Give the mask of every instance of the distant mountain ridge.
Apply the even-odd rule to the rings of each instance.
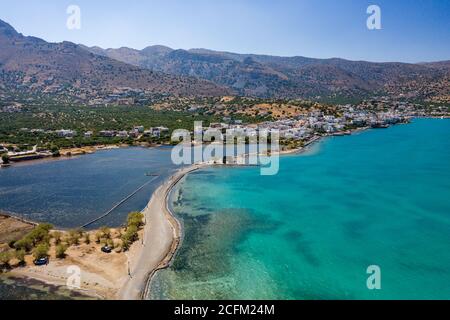
[[[111,93],[120,88],[128,88],[145,91],[155,94],[167,94],[185,96],[199,95],[203,96],[228,95],[231,91],[206,80],[202,80],[197,78],[166,74],[141,68],[134,63],[130,64],[102,55],[94,54],[75,44],[69,42],[55,43],[49,43],[41,39],[33,37],[26,37],[19,33],[11,26],[5,22],[0,20],[0,89],[7,90],[25,89],[34,92],[60,93],[74,96],[80,98],[91,98]]]
[[[86,101],[120,92],[123,88],[156,95],[160,94],[179,96],[212,96],[237,95],[270,98],[359,98],[377,95],[387,95],[394,98],[450,103],[450,61],[414,64],[402,63],[377,63],[339,59],[320,59],[301,57],[280,57],[276,56],[222,52],[205,49],[176,50],[163,46],[150,46],[142,50],[128,48],[108,49],[78,45],[70,42],[50,43],[36,37],[24,36],[0,19],[0,93],[18,91],[55,94],[74,97]]]
[[[447,84],[450,78],[450,61],[445,61],[432,63],[414,64],[392,62],[386,63],[377,63],[362,61],[351,61],[337,58],[327,59],[308,58],[299,56],[289,57],[222,52],[204,49],[176,50],[162,46],[151,46],[141,50],[127,48],[113,49],[90,48],[83,47],[89,51],[144,68],[176,75],[191,76],[209,80],[219,85],[226,86],[241,95],[264,97],[287,98],[325,96],[361,96],[374,93],[386,94],[398,97],[427,98],[450,94]]]

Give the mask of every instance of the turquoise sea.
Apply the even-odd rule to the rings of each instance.
[[[190,174],[172,193],[171,206],[184,225],[184,240],[171,268],[160,272],[153,280],[151,298],[166,299],[450,299],[450,120],[416,119],[412,124],[395,126],[384,130],[369,130],[352,136],[327,138],[303,154],[281,157],[279,174],[274,176],[260,176],[258,168],[210,168]],[[369,290],[366,285],[368,275],[366,271],[371,264],[381,267],[381,290]]]

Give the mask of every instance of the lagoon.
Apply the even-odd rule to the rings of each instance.
[[[0,170],[0,210],[6,211],[29,220],[40,222],[49,222],[60,228],[73,228],[81,226],[111,209],[114,205],[146,183],[152,181],[107,217],[90,226],[91,229],[105,225],[115,227],[122,225],[130,211],[140,211],[146,206],[154,190],[179,168],[173,164],[170,157],[171,151],[170,147],[152,148],[131,147],[118,149],[99,151],[93,154],[85,155],[69,159],[51,160],[15,165],[9,168]],[[146,174],[158,174],[157,178]]]

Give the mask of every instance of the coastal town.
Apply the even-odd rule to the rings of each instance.
[[[396,102],[385,99],[366,101],[356,105],[337,105],[332,108],[315,105],[308,109],[298,109],[295,113],[277,117],[269,121],[250,123],[235,119],[229,115],[222,117],[220,122],[210,122],[208,126],[201,128],[196,128],[196,134],[203,134],[209,130],[221,130],[223,140],[226,134],[242,134],[248,136],[257,135],[259,131],[270,131],[275,130],[279,131],[281,151],[288,151],[300,148],[321,137],[331,135],[337,136],[348,135],[355,129],[370,128],[387,128],[392,125],[409,122],[412,117],[448,117],[450,113],[446,107],[432,109],[427,111],[419,105],[403,102]],[[73,129],[48,130],[44,128],[21,128],[19,132],[34,135],[42,135],[70,141],[75,138],[87,140],[94,138],[101,138],[103,143],[91,145],[89,144],[63,149],[53,146],[49,148],[37,145],[27,145],[25,151],[14,144],[0,143],[1,167],[7,167],[14,163],[32,160],[64,156],[68,157],[91,153],[98,150],[130,145],[150,146],[171,144],[171,130],[163,125],[147,128],[142,125],[134,125],[131,130],[106,130],[78,132]],[[196,110],[199,106],[188,105],[189,110]],[[148,139],[158,142],[149,145]],[[217,108],[216,104],[209,108]],[[6,110],[11,112],[12,107]],[[191,130],[192,136],[195,131]]]

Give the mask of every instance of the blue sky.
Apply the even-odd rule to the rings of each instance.
[[[55,43],[65,40],[83,44],[117,48],[123,46],[141,49],[149,45],[160,44],[176,48],[205,48],[243,53],[256,53],[289,56],[297,55],[321,58],[340,57],[354,60],[415,62],[445,60],[450,60],[450,0],[444,0],[275,0],[74,0],[0,0],[0,18],[13,25],[20,33],[36,36]],[[373,3],[381,7],[382,30],[368,30],[366,26],[366,8]],[[73,4],[81,7],[82,30],[70,30],[66,29],[67,7]]]

